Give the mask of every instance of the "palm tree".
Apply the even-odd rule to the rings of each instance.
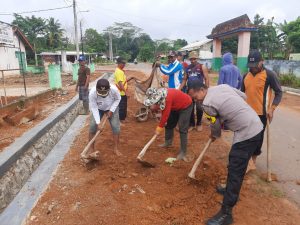
[[[49,17],[51,18],[47,19],[46,31],[46,35],[47,43],[50,49],[55,49],[59,47],[61,43],[63,34],[64,33],[64,29],[61,28],[61,25],[57,19],[56,21],[53,17]]]

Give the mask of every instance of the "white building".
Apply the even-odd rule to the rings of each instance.
[[[199,41],[191,43],[185,46],[178,50],[181,52],[186,52],[197,51],[200,59],[211,59],[213,58],[212,49],[212,40],[205,40],[203,41]]]
[[[20,74],[20,69],[26,70],[27,66],[26,57],[26,49],[33,51],[33,47],[25,36],[18,27],[5,23],[0,21],[0,70],[9,70],[11,71],[4,71],[4,75]]]

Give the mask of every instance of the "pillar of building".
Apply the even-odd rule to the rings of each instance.
[[[247,59],[249,52],[250,46],[250,42],[251,32],[242,32],[238,34],[238,47],[237,62],[237,66],[243,74],[244,73],[248,71],[247,64]]]
[[[62,72],[66,73],[70,71],[68,71],[67,59],[66,52],[67,51],[63,50],[61,52],[61,58]]]
[[[222,45],[222,41],[219,39],[213,39],[213,53],[212,70],[215,71],[219,71],[222,65],[221,49]]]

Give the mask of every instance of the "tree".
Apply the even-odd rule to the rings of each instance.
[[[64,29],[61,28],[61,25],[58,20],[56,20],[52,17],[51,17],[47,20],[46,29],[46,36],[45,36],[47,44],[49,47],[49,49],[53,50],[58,48],[61,47],[62,42],[62,38],[64,30]]]
[[[278,25],[278,29],[282,32],[279,35],[280,39],[283,44],[285,52],[285,57],[288,58],[290,53],[293,52],[300,52],[300,17],[299,17],[294,21],[292,21],[288,23],[285,21],[282,23]]]
[[[231,37],[233,38],[228,38],[223,40],[222,43],[222,52],[223,54],[227,52],[230,52],[234,54],[237,52],[238,46],[238,38],[236,37]]]
[[[254,18],[254,24],[258,27],[258,31],[251,34],[251,41],[250,48],[253,49],[257,49],[261,51],[264,56],[266,56],[266,58],[273,59],[275,55],[281,52],[281,45],[280,40],[277,34],[276,25],[274,22],[274,16],[270,19],[268,19],[267,23],[264,23],[264,18],[260,17],[257,13]]]
[[[84,41],[85,48],[87,52],[102,53],[106,51],[107,49],[107,45],[105,41],[103,36],[94,29],[90,28],[85,31],[83,42]]]
[[[141,47],[139,53],[138,58],[143,61],[145,62],[153,59],[154,58],[154,54],[153,47],[151,44],[147,43]]]
[[[174,47],[173,45],[174,50],[178,50],[183,47],[187,45],[188,44],[186,40],[184,39],[178,39],[174,41]]]
[[[32,17],[22,17],[21,15],[15,14],[14,15],[15,19],[13,20],[12,24],[19,27],[25,35],[26,35],[30,42],[34,43],[37,38],[38,37],[43,36],[45,35],[46,25],[46,20],[40,17],[30,16]]]

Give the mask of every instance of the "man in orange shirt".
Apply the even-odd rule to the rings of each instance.
[[[254,50],[249,53],[248,58],[248,62],[249,72],[244,76],[241,88],[241,91],[245,92],[247,97],[246,102],[255,110],[264,126],[264,130],[267,124],[267,120],[272,121],[274,112],[276,108],[279,104],[281,100],[282,96],[282,92],[280,84],[277,77],[277,74],[274,72],[265,68],[263,64],[264,61],[260,52],[256,50]],[[261,154],[261,149],[263,142],[263,137],[261,143],[256,150],[252,158],[255,165],[257,156]],[[275,93],[275,96],[271,104],[271,99],[272,89]],[[253,170],[255,167],[253,164],[252,166]]]

